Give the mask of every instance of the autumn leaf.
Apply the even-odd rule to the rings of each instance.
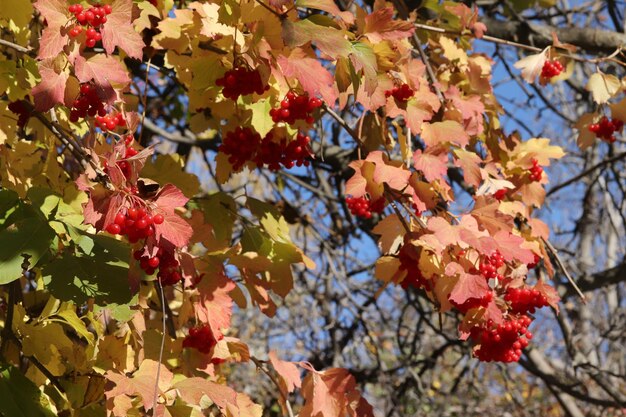
[[[165,211],[162,214],[164,219],[163,223],[154,225],[155,231],[155,236],[158,242],[162,239],[166,240],[176,247],[186,247],[193,235],[193,230],[189,224],[189,223],[173,212]]]
[[[354,23],[355,17],[351,12],[345,11],[341,11],[338,7],[333,0],[296,0],[295,5],[298,7],[302,7],[320,10],[327,12],[332,16],[336,16],[340,18],[345,22],[349,24]]]
[[[292,362],[290,362],[279,360],[275,351],[270,351],[269,355],[269,359],[272,366],[274,368],[281,378],[281,388],[285,394],[292,392],[297,388],[301,388],[301,378],[299,368]]]
[[[520,60],[514,64],[514,67],[521,70],[522,78],[529,83],[533,83],[540,74],[542,70],[544,63],[547,61],[548,57],[549,48],[545,48],[541,53],[535,54],[530,55]]]
[[[194,299],[194,309],[199,321],[203,323],[208,323],[213,334],[218,341],[223,336],[223,331],[230,327],[233,305],[233,301],[229,294],[235,287],[235,284],[225,275],[221,264],[208,263],[201,270],[205,275],[196,287],[197,291],[197,295]]]
[[[398,217],[398,215],[394,213],[386,217],[376,225],[372,231],[375,234],[380,236],[379,241],[379,246],[383,254],[395,253],[403,241],[404,236],[407,232],[403,224]]]
[[[413,155],[414,168],[417,170],[422,172],[427,181],[442,180],[447,173],[448,167],[448,152],[444,147],[438,146],[436,147],[428,147],[424,153],[422,150],[417,150]]]
[[[421,131],[421,137],[427,146],[432,146],[445,143],[452,143],[464,148],[469,142],[469,137],[462,125],[456,121],[448,120],[447,121],[431,123],[423,123]]]
[[[68,2],[62,0],[38,0],[33,5],[39,12],[46,21],[47,25],[44,29],[40,42],[40,46],[37,58],[41,60],[52,58],[56,58],[63,50],[63,49],[70,39],[63,28],[69,20]]]
[[[207,397],[224,412],[230,404],[237,405],[237,393],[231,388],[227,386],[198,377],[184,378],[176,383],[171,387],[177,390],[183,400],[189,404],[200,405],[203,397]]]
[[[130,58],[140,59],[143,55],[143,50],[144,44],[141,36],[135,30],[132,24],[133,4],[132,0],[115,0],[111,5],[112,11],[107,17],[107,22],[104,23],[101,30],[103,47],[109,56],[114,52],[116,46],[123,50]]]
[[[190,200],[182,192],[182,191],[175,186],[171,184],[165,184],[159,191],[154,198],[154,202],[160,210],[171,213],[177,208],[183,207]]]
[[[459,264],[455,262],[451,262],[446,267],[445,273],[449,276],[453,276],[458,275],[458,280],[454,286],[449,298],[452,301],[458,304],[464,304],[469,298],[479,299],[485,296],[490,290],[488,283],[482,275],[472,274],[465,272],[465,269]]]
[[[34,99],[35,109],[41,112],[46,112],[57,104],[64,104],[64,96],[66,84],[70,73],[63,70],[57,70],[56,59],[47,59],[39,63],[39,71],[42,79],[40,83],[32,89],[31,93]]]
[[[385,7],[377,10],[365,17],[365,25],[363,33],[371,42],[376,43],[386,40],[397,40],[404,39],[412,35],[415,29],[411,22],[394,19],[394,7]]]
[[[590,91],[595,102],[599,104],[604,104],[611,98],[621,90],[621,82],[616,76],[599,72],[597,72],[590,76],[585,90]]]
[[[344,32],[333,27],[320,25],[315,23],[309,19],[304,19],[294,22],[286,19],[282,21],[282,36],[285,44],[291,47],[296,47],[301,46],[309,42],[313,42],[322,52],[335,59],[347,56],[351,53],[351,43],[346,38]]]
[[[298,48],[292,50],[289,56],[282,55],[277,58],[277,62],[281,69],[284,76],[296,78],[301,84],[303,89],[311,96],[321,95],[326,103],[330,105],[335,102],[336,97],[336,93],[333,87],[334,79],[331,73],[321,64],[317,58],[308,55],[304,50]]]
[[[130,78],[128,72],[117,58],[110,56],[109,57],[103,54],[97,54],[86,60],[82,55],[77,57],[74,63],[76,76],[82,84],[93,80],[102,91],[101,99],[107,102],[113,102],[118,98],[114,86],[121,87],[127,86],[130,82]]]

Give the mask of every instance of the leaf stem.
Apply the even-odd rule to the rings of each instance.
[[[260,360],[253,356],[249,357],[261,371],[266,374],[278,389],[280,395],[285,403],[285,409],[286,407],[288,417],[294,417],[294,415],[288,398],[286,394],[284,393],[280,384],[276,379],[263,365],[263,361]]]

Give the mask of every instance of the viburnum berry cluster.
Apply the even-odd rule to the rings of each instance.
[[[124,136],[125,146],[124,152],[123,159],[127,159],[132,157],[138,154],[138,152],[132,145],[135,137],[131,134],[127,134],[129,135]],[[117,165],[127,179],[130,179],[132,175],[132,169],[131,165],[128,161],[124,160],[117,161]],[[133,194],[137,194],[137,187],[132,185],[131,190]],[[105,172],[107,172],[106,165],[106,160],[105,163]]]
[[[293,124],[298,120],[304,120],[307,124],[312,124],[315,120],[312,114],[315,110],[322,106],[323,102],[319,99],[315,97],[309,97],[308,92],[300,95],[292,91],[289,91],[280,103],[280,107],[271,109],[270,114],[274,123],[284,122],[289,124]]]
[[[521,358],[522,351],[533,337],[532,333],[527,329],[532,321],[531,318],[525,315],[517,317],[509,316],[506,321],[496,326],[492,323],[488,322],[485,327],[479,326],[471,328],[470,337],[477,345],[474,354],[479,360],[489,362],[503,362],[505,363],[516,362]]]
[[[532,159],[532,165],[530,169],[529,170],[530,174],[529,177],[531,181],[533,181],[537,182],[541,180],[543,172],[543,168],[541,167],[536,159]]]
[[[555,77],[561,74],[564,69],[563,65],[557,60],[546,60],[542,68],[541,77],[547,79]]]
[[[175,258],[175,252],[173,247],[159,247],[155,255],[151,257],[144,254],[145,250],[144,249],[136,250],[133,255],[134,259],[138,261],[141,268],[148,275],[153,275],[158,270],[157,276],[163,286],[174,285],[179,282],[182,278],[179,261]]]
[[[371,218],[373,212],[380,213],[384,210],[385,204],[385,198],[380,198],[374,201],[364,197],[348,197],[345,199],[348,207],[352,215],[366,219]]]
[[[495,251],[491,256],[484,258],[481,262],[479,266],[479,271],[487,280],[491,279],[495,279],[497,281],[501,281],[504,279],[503,275],[498,272],[499,269],[505,265],[504,259],[502,255],[499,251]]]
[[[549,304],[547,298],[539,291],[533,288],[508,288],[504,297],[505,301],[510,302],[510,310],[512,313],[521,314],[528,313],[533,314],[536,309],[548,306]]]
[[[155,234],[155,225],[161,225],[164,221],[164,217],[160,214],[152,214],[149,209],[145,206],[137,204],[137,205],[128,209],[124,212],[119,212],[115,217],[114,222],[108,225],[106,229],[110,234],[117,235],[126,235],[131,243],[135,243],[139,241]]]
[[[210,328],[206,323],[205,325],[189,328],[189,334],[183,339],[183,347],[188,348],[193,348],[201,352],[206,354],[210,353],[218,341],[213,334]],[[221,335],[220,340],[224,337]]]
[[[223,87],[222,94],[227,98],[236,101],[239,97],[255,93],[260,95],[269,90],[269,86],[263,84],[260,74],[258,69],[251,69],[246,66],[240,66],[227,71],[224,76],[216,80],[216,85]]]
[[[99,30],[102,24],[107,23],[107,15],[112,14],[112,6],[108,4],[101,6],[95,5],[85,10],[81,4],[75,4],[69,6],[68,10],[74,15],[77,22],[69,31],[68,34],[71,38],[77,38],[85,29],[85,34],[86,36],[84,44],[87,47],[93,47],[103,38]]]
[[[309,166],[312,155],[310,148],[310,137],[299,132],[294,140],[288,141],[284,138],[279,142],[274,140],[273,132],[269,132],[262,140],[257,132],[248,127],[237,127],[234,131],[228,132],[218,150],[229,156],[228,160],[236,171],[242,168],[247,162],[254,162],[259,168],[265,165],[271,170],[276,171],[280,169],[281,165],[288,169],[294,166]]]
[[[99,96],[96,86],[90,83],[84,83],[80,85],[80,90],[79,94],[72,104],[70,112],[69,120],[75,124],[81,118],[85,118],[89,116],[93,117],[97,115],[102,117],[106,115],[106,111],[104,105]]]
[[[123,115],[120,113],[115,114],[111,114],[103,116],[98,115],[95,117],[96,121],[96,126],[105,131],[107,130],[112,131],[116,129],[117,127],[121,127],[125,128],[127,125]]]
[[[385,97],[394,97],[394,99],[400,102],[405,102],[409,100],[414,94],[414,90],[410,88],[408,84],[405,83],[400,86],[394,86],[393,89],[385,91]]]
[[[624,126],[624,122],[621,120],[613,118],[614,119],[610,120],[605,116],[603,116],[598,123],[593,123],[588,126],[589,131],[595,134],[599,138],[608,143],[612,143],[616,141],[614,134],[616,132],[621,132]]]

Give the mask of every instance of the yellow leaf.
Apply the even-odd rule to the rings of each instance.
[[[371,232],[380,236],[378,244],[381,249],[382,253],[386,254],[395,253],[403,242],[403,238],[406,232],[404,227],[397,214],[391,214],[378,223]]]
[[[592,93],[593,98],[596,103],[601,104],[605,103],[616,94],[620,91],[621,84],[619,79],[613,75],[609,75],[598,72],[591,76],[585,88]]]
[[[458,47],[456,42],[446,37],[441,37],[439,42],[443,50],[443,54],[446,58],[452,62],[458,62],[459,66],[463,67],[467,66],[468,62],[468,57],[466,52],[462,49]]]
[[[168,154],[166,155],[159,155],[154,162],[148,161],[141,172],[141,176],[155,181],[162,185],[170,183],[176,186],[188,197],[193,197],[198,191],[200,184],[198,178],[193,174],[184,171],[184,160],[179,154]]]
[[[626,122],[626,97],[617,103],[609,104],[609,106],[611,110],[611,114],[612,118],[621,120],[622,121]]]
[[[536,159],[541,166],[548,166],[550,163],[550,159],[558,159],[564,156],[565,154],[562,148],[558,146],[550,145],[550,139],[546,138],[532,138],[517,145],[511,153],[510,160],[507,164],[507,169],[512,169],[518,166],[528,166],[532,165],[532,159]]]

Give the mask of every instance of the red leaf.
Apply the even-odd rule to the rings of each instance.
[[[35,110],[43,112],[50,110],[56,103],[64,103],[64,92],[69,75],[66,71],[56,72],[54,59],[49,59],[39,63],[39,71],[42,79],[40,83],[33,88],[31,92],[34,98]]]
[[[41,60],[49,58],[56,58],[62,51],[65,45],[67,45],[69,38],[66,33],[62,28],[69,20],[68,2],[61,0],[37,0],[33,5],[47,22],[47,26],[44,30],[40,42],[40,46],[37,58]]]
[[[101,31],[103,47],[110,56],[113,53],[116,46],[122,49],[130,58],[141,59],[143,55],[143,47],[145,46],[141,36],[135,30],[132,24],[132,16],[133,4],[132,0],[115,0],[112,4],[112,13],[107,16],[107,21],[103,26]]]
[[[182,192],[182,191],[175,186],[171,184],[167,184],[161,188],[161,189],[155,197],[154,203],[158,205],[160,209],[170,213],[173,213],[176,208],[183,207],[189,200]]]
[[[529,249],[521,247],[526,241],[524,238],[514,235],[509,232],[503,230],[498,232],[493,236],[498,245],[498,249],[506,261],[511,261],[515,259],[525,264],[532,263],[534,260],[534,253]]]
[[[82,56],[78,56],[74,62],[75,68],[75,73],[80,82],[83,83],[93,80],[103,91],[102,99],[107,102],[112,102],[116,100],[117,96],[114,87],[123,88],[131,82],[127,71],[122,63],[113,57],[108,57],[103,54],[97,54],[87,60]]]
[[[422,171],[426,180],[431,181],[443,178],[447,173],[448,165],[448,154],[445,148],[439,146],[437,147],[433,147],[427,148],[425,153],[418,149],[413,155],[414,167],[417,170]]]
[[[219,265],[210,265],[207,269],[207,275],[205,275],[197,286],[198,296],[194,304],[194,309],[199,321],[208,323],[217,341],[223,336],[222,330],[226,329],[230,327],[233,305],[233,301],[229,294],[237,285],[224,274],[223,267],[220,263]]]
[[[398,40],[406,38],[412,35],[415,29],[411,22],[395,19],[393,18],[394,11],[394,7],[386,7],[377,10],[369,15],[365,17],[365,25],[364,34],[372,43],[378,43],[384,40]]]
[[[228,404],[237,406],[237,393],[232,388],[198,377],[186,378],[172,385],[179,393],[181,398],[187,403],[195,405],[199,405],[202,398],[205,395],[218,406],[220,410],[225,411]]]
[[[158,241],[161,239],[167,240],[176,247],[181,248],[188,245],[190,239],[193,234],[193,230],[187,222],[175,213],[166,211],[162,213],[164,219],[163,223],[159,225],[155,225],[155,237]]]
[[[539,279],[536,284],[534,288],[536,290],[546,297],[549,305],[555,309],[558,314],[559,309],[558,302],[561,300],[556,289],[551,286],[541,279]]]
[[[334,78],[330,72],[322,65],[317,57],[309,56],[301,49],[294,49],[289,56],[279,56],[277,60],[284,76],[296,78],[301,84],[303,89],[311,96],[317,96],[319,93],[327,104],[331,105],[336,101],[337,93],[333,87],[334,83]]]
[[[456,303],[461,304],[471,298],[479,299],[486,295],[490,290],[487,282],[483,276],[470,274],[465,271],[462,266],[457,263],[453,262],[447,265],[446,268],[445,273],[450,276],[459,275],[459,279],[455,285],[449,297],[450,300]]]
[[[293,392],[295,388],[301,388],[301,381],[300,372],[295,364],[292,362],[283,361],[279,359],[274,351],[270,351],[269,356],[270,361],[272,365],[281,378],[284,383],[287,392]]]

